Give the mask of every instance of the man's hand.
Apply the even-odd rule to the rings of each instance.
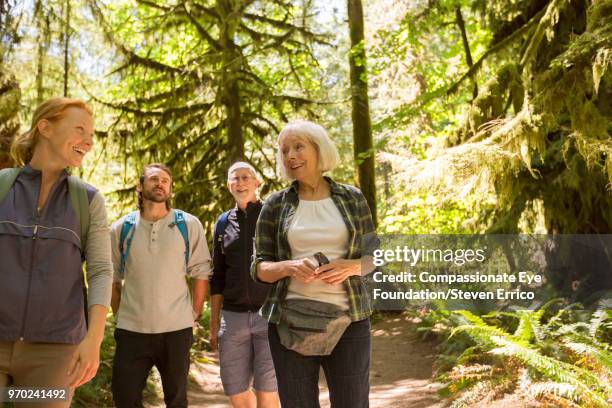
[[[70,366],[71,368],[68,374],[70,378],[69,388],[74,389],[91,380],[96,375],[100,362],[100,343],[87,336],[85,338],[78,346]]]
[[[218,321],[216,322],[212,320],[211,319],[210,326],[209,340],[212,351],[216,351],[218,348],[218,334],[220,327],[220,325]]]
[[[115,318],[116,319],[120,304],[121,300],[122,282],[113,282],[112,287],[111,307]]]
[[[210,321],[209,328],[210,328],[209,339],[211,349],[214,351],[218,349],[218,333],[220,328],[221,316],[221,310],[223,302],[223,294],[215,294],[211,296],[210,300],[211,306]]]

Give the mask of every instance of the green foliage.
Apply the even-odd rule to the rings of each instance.
[[[542,316],[544,312],[544,308],[535,312],[531,311],[521,311],[517,312],[519,316],[519,326],[513,334],[516,338],[520,339],[529,343],[537,343],[543,341],[544,335],[540,322]]]
[[[17,118],[18,112],[18,108],[21,97],[19,85],[13,76],[8,74],[5,70],[0,67],[0,168],[8,167],[12,165],[12,161],[9,156],[10,149],[10,145],[13,139],[17,134],[19,126]]]
[[[201,358],[201,352],[210,348],[208,340],[209,339],[209,335],[210,319],[211,309],[208,304],[203,309],[202,314],[199,321],[195,331],[194,338],[194,343],[191,349],[192,357]]]
[[[439,363],[439,376],[448,383],[442,394],[454,398],[454,407],[479,401],[491,394],[501,395],[499,390],[513,390],[524,399],[553,402],[560,405],[592,407],[605,407],[612,396],[612,388],[609,384],[612,377],[610,345],[608,335],[599,329],[612,323],[612,315],[603,302],[595,313],[564,306],[555,300],[534,311],[496,312],[481,317],[467,311],[447,312],[432,312],[421,321],[422,330],[441,325],[447,329],[442,332],[445,340],[442,344],[443,350]]]
[[[422,161],[432,157],[443,146],[442,139],[452,136],[461,122],[465,104],[471,96],[471,90],[465,88],[445,98],[446,90],[456,76],[468,66],[461,40],[461,31],[455,19],[457,8],[461,11],[472,55],[476,58],[485,51],[491,32],[480,25],[483,12],[468,1],[445,1],[441,2],[417,2],[393,6],[403,13],[399,18],[389,17],[390,21],[374,34],[368,55],[371,68],[370,81],[376,86],[380,107],[375,97],[372,101],[375,136],[379,141],[377,161],[391,168],[391,175],[379,174],[378,179],[393,179],[392,183],[384,183],[384,198],[381,203],[381,229],[386,232],[421,233],[465,233],[482,231],[491,208],[491,196],[487,194],[465,194],[470,189],[465,180],[458,178],[452,182],[447,194],[443,194],[431,179],[413,171]],[[439,162],[429,175],[438,181],[449,173],[448,163]],[[488,69],[482,72],[482,78],[488,77]],[[479,74],[474,79],[481,82]]]
[[[402,182],[402,196],[424,193],[435,194],[440,210],[447,203],[455,203],[457,197],[495,195],[493,210],[479,220],[473,231],[484,229],[492,233],[512,233],[526,226],[520,222],[536,203],[542,203],[540,213],[547,231],[570,233],[606,233],[612,230],[612,195],[609,187],[612,180],[610,121],[612,115],[610,77],[612,33],[612,6],[610,1],[488,2],[469,2],[450,1],[429,3],[408,11],[400,27],[389,34],[394,51],[414,58],[414,81],[420,85],[415,95],[378,122],[377,130],[412,127],[415,135],[432,132],[436,135],[426,154],[405,156],[394,152],[391,161]],[[468,23],[477,15],[485,17],[466,25],[471,45],[477,44],[476,61],[471,68],[454,64],[451,55],[461,55],[459,40],[448,31],[454,29],[452,9],[462,9]],[[471,100],[468,80],[479,82],[478,95]],[[424,49],[437,51],[429,55],[422,54]],[[445,69],[440,71],[435,68],[438,64]],[[438,141],[442,136],[445,146]]]
[[[264,178],[263,195],[279,187],[273,159],[275,138],[284,122],[295,112],[308,112],[311,101],[306,94],[322,86],[316,82],[316,60],[313,56],[314,44],[325,44],[325,37],[310,30],[308,10],[290,2],[251,2],[240,0],[197,1],[177,4],[165,1],[115,2],[106,5],[90,0],[91,9],[103,29],[108,43],[118,51],[120,58],[114,70],[117,79],[104,95],[94,98],[115,111],[115,119],[107,134],[111,142],[106,153],[108,158],[119,158],[123,165],[124,187],[115,190],[124,202],[134,202],[133,190],[138,170],[145,163],[156,161],[164,162],[174,169],[174,204],[196,215],[209,227],[217,216],[230,205],[231,198],[225,188],[226,171],[231,161],[241,158],[251,162],[260,172]]]
[[[401,171],[393,175],[395,183],[384,187],[384,199],[380,204],[381,221],[379,225],[379,232],[389,234],[393,233],[410,234],[440,234],[473,233],[482,229],[482,224],[486,222],[494,208],[494,202],[490,195],[467,195],[455,194],[453,198],[448,199],[440,196],[439,192],[435,190],[428,192],[424,191],[414,192],[412,186],[419,181],[413,179],[411,173]],[[400,162],[403,158],[386,154],[385,158],[395,163]],[[444,165],[440,164],[439,171],[444,173]],[[383,182],[387,176],[383,174],[381,178]]]

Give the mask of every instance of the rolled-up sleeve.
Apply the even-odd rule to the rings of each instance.
[[[86,260],[86,275],[88,286],[88,307],[96,304],[108,307],[110,305],[113,268],[111,254],[110,229],[108,223],[104,199],[98,191],[93,197],[90,203],[90,223],[87,237]]]
[[[270,198],[264,204],[260,213],[256,226],[256,230],[254,242],[254,247],[250,273],[253,280],[260,283],[267,283],[258,279],[257,274],[257,266],[260,262],[269,261],[273,262],[278,261],[277,257],[276,230],[276,219],[274,210],[275,206]]]
[[[374,226],[370,208],[365,197],[361,192],[359,192],[358,207],[359,217],[362,233],[360,246],[361,256],[373,256],[375,250],[380,248],[380,240]]]
[[[188,230],[189,236],[190,250],[189,261],[187,267],[187,272],[189,276],[195,279],[208,280],[212,270],[211,263],[211,258],[203,227],[200,221],[195,216],[187,215]]]

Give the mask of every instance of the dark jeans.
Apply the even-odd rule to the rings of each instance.
[[[114,402],[118,408],[143,407],[142,398],[142,393],[151,368],[155,365],[160,373],[164,395],[164,400],[167,408],[178,408],[187,407],[187,381],[189,369],[189,351],[193,341],[192,327],[181,330],[157,334],[144,334],[116,328],[114,335],[117,345],[113,363],[112,390]]]
[[[329,391],[330,402],[333,408],[369,408],[369,374],[371,350],[370,327],[369,318],[350,324],[334,349],[330,356],[305,356],[284,347],[280,342],[275,324],[269,324],[268,334],[278,385],[280,399],[283,408],[319,408],[319,403],[318,397],[319,393],[318,384],[320,367],[323,367]]]

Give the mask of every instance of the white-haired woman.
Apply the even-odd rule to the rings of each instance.
[[[352,186],[337,183],[323,174],[333,169],[339,161],[336,148],[324,129],[318,124],[302,120],[292,122],[285,126],[278,138],[278,166],[281,174],[293,182],[289,188],[271,195],[264,204],[257,224],[255,256],[251,271],[255,279],[274,284],[262,308],[262,314],[269,320],[269,340],[276,372],[282,406],[293,407],[318,407],[318,381],[320,366],[324,369],[332,407],[368,407],[370,354],[370,302],[361,277],[371,271],[371,262],[366,262],[378,244],[369,207],[360,190]]]

